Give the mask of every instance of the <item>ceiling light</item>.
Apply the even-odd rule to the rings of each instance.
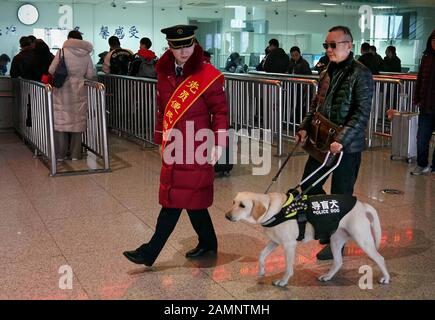
[[[240,6],[230,5],[226,5],[228,6],[224,6],[224,8],[246,8],[244,6]]]
[[[337,4],[331,3],[320,3],[320,5],[325,6],[337,6]]]
[[[396,7],[392,6],[374,6],[373,9],[393,9]]]
[[[305,10],[305,12],[310,13],[323,13],[324,11],[325,10],[321,10],[315,9],[317,10]]]
[[[126,4],[142,4],[147,2],[148,1],[140,0],[128,0],[130,1],[125,1]]]

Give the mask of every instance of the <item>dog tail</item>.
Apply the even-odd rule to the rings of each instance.
[[[372,231],[374,238],[376,248],[379,249],[381,242],[381,227],[379,218],[376,209],[374,208],[370,205],[366,203],[365,205],[366,207],[366,215],[370,222]]]

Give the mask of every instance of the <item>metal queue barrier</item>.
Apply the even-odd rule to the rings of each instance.
[[[147,143],[154,146],[153,140],[155,124],[156,110],[156,89],[157,79],[141,78],[107,74],[99,74],[99,80],[106,85],[107,107],[109,114],[108,127],[117,132],[140,140],[145,142],[144,147]]]
[[[53,104],[52,93],[52,86],[29,80],[19,79],[16,85],[17,108],[15,108],[16,113],[14,126],[17,132],[34,150],[35,157],[39,155],[48,162],[49,169],[52,176],[56,175],[56,163],[54,137]]]
[[[82,136],[82,145],[103,160],[104,164],[104,170],[110,170],[108,144],[107,133],[105,93],[105,88],[103,84],[93,81],[85,80],[85,86],[87,93],[88,114],[87,115],[87,129]]]
[[[73,171],[59,171],[57,166],[54,137],[54,119],[53,96],[52,86],[34,81],[22,79],[17,79],[15,85],[16,105],[14,119],[14,126],[16,131],[30,147],[34,149],[35,156],[40,156],[48,165],[51,176],[106,172],[110,170],[106,130],[104,90],[104,86],[98,83],[91,81],[85,81],[85,85],[88,93],[88,117],[87,130],[82,136],[82,146],[86,148],[103,159],[104,167],[101,169],[77,170]]]
[[[262,134],[261,139],[265,139],[277,146],[277,155],[282,155],[283,138],[293,139],[295,135],[297,128],[308,110],[312,100],[317,92],[317,75],[305,76],[282,74],[270,74],[262,72],[256,72],[247,74],[224,73],[225,83],[229,106],[229,114],[230,122],[236,131],[249,136],[254,129],[259,129]],[[101,82],[106,83],[107,93],[107,103],[110,114],[109,121],[109,127],[117,131],[137,138],[153,145],[153,135],[155,123],[156,105],[156,80],[152,79],[112,75],[100,75]],[[390,108],[402,111],[413,111],[412,102],[413,93],[415,89],[415,76],[411,75],[385,76],[374,76],[375,86],[369,125],[367,131],[368,146],[372,148],[374,136],[382,136],[391,137],[391,126],[386,113]]]
[[[282,143],[283,131],[282,133],[283,111],[282,101],[283,95],[282,81],[265,79],[259,79],[250,75],[242,74],[225,73],[225,87],[228,102],[230,123],[234,128],[236,133],[244,136],[253,137],[257,128],[259,135],[254,137],[277,145],[278,155],[282,155]]]

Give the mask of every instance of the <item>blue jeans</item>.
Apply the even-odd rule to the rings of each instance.
[[[432,135],[432,133],[435,129],[435,113],[431,114],[427,113],[420,113],[418,120],[417,145],[417,165],[421,167],[427,167],[429,163],[429,148],[430,142]],[[432,158],[432,170],[435,170],[435,149]]]

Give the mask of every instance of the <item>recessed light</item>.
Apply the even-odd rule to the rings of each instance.
[[[320,3],[320,5],[325,6],[337,6],[337,4],[333,3]]]
[[[325,10],[320,10],[317,9],[313,10],[305,10],[305,12],[310,13],[323,13],[324,11]]]
[[[373,9],[393,9],[396,7],[392,6],[374,6]]]
[[[142,4],[147,2],[148,1],[140,0],[128,0],[130,1],[125,1],[126,4]]]

